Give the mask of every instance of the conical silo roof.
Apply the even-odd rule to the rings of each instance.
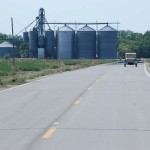
[[[117,30],[108,25],[99,30],[100,31],[113,31],[117,32]]]
[[[71,27],[65,25],[65,26],[62,27],[58,30],[61,31],[74,31]]]
[[[96,31],[94,29],[86,25],[86,26],[83,27],[78,30],[79,31]]]
[[[5,41],[4,42],[0,44],[0,48],[1,47],[5,48],[6,47],[10,48],[14,46],[9,42]],[[14,47],[16,47],[15,45]]]

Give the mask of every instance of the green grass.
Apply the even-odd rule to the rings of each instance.
[[[48,68],[58,68],[59,67],[57,63],[51,63],[48,61],[34,60],[23,60],[25,61],[20,60],[18,61],[17,62],[17,69],[21,71],[38,71]]]
[[[97,60],[99,59],[91,60],[92,59],[87,60],[83,59],[75,60],[46,60],[28,59],[16,59],[16,71],[14,71],[13,67],[12,63],[13,64],[11,60],[0,59],[0,87],[4,87],[10,85],[16,85],[24,83],[28,82],[26,81],[37,77],[60,72],[76,70],[80,68],[84,68],[86,67],[93,66],[106,63],[110,63],[115,61],[117,60]]]
[[[16,73],[12,68],[12,62],[9,60],[2,60],[4,59],[0,60],[0,76],[6,76],[15,75]]]
[[[150,59],[146,59],[146,62],[150,63]]]

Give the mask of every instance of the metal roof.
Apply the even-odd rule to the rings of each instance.
[[[96,31],[94,29],[86,25],[86,26],[83,27],[78,30],[79,31]]]
[[[49,29],[45,31],[52,31],[53,33],[53,30],[52,29]]]
[[[4,41],[4,42],[0,44],[0,47],[6,48],[4,47],[12,48],[13,46],[10,42]],[[14,47],[16,47],[15,45]]]
[[[65,26],[62,27],[58,30],[61,31],[74,31],[71,27],[65,25]]]
[[[117,33],[117,30],[113,28],[108,25],[99,30],[100,31],[116,31]]]

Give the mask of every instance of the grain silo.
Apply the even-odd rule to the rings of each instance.
[[[46,58],[50,58],[54,57],[54,31],[52,30],[49,30],[45,31],[45,56]]]
[[[3,56],[10,55],[8,56],[13,57],[13,45],[10,43],[6,41],[0,44],[0,58],[5,57]],[[14,46],[14,57],[18,57],[18,50],[16,46]]]
[[[29,31],[29,57],[34,58],[32,57],[36,57],[37,59],[38,53],[38,32],[36,28],[32,28],[34,29],[31,31]]]
[[[29,41],[29,39],[28,32],[23,32],[23,39],[24,43],[28,43]]]
[[[99,58],[104,59],[113,59],[117,58],[117,37],[118,31],[108,25],[106,26],[100,30],[98,32],[98,43],[99,47],[98,54]]]
[[[77,34],[77,39],[76,37],[77,43],[77,58],[86,59],[95,59],[96,57],[96,31],[90,27],[86,25],[86,26],[78,30],[76,36]]]
[[[57,31],[57,57],[60,59],[72,59],[73,57],[74,50],[75,40],[75,31],[71,28],[70,27],[65,25],[66,26],[64,26]]]

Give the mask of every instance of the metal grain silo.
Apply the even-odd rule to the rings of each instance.
[[[77,31],[77,58],[86,59],[95,59],[96,57],[96,31],[88,26],[86,24],[86,26],[82,28]]]
[[[49,30],[45,31],[45,57],[48,58],[52,58],[54,55],[54,31],[52,30]]]
[[[66,26],[64,26],[57,31],[57,54],[59,59],[72,59],[73,57],[74,50],[75,40],[75,31],[71,28],[65,25]]]
[[[117,58],[117,37],[118,31],[111,27],[107,25],[108,26],[106,26],[100,30],[98,32],[98,42],[99,48],[98,52],[99,58],[106,59],[113,59]]]
[[[28,43],[29,39],[28,32],[23,32],[23,39],[24,43]]]
[[[0,44],[0,58],[4,57],[6,55],[10,55],[8,56],[13,57],[13,45],[10,43],[6,41]],[[15,45],[14,48],[14,57],[18,57],[18,49]]]
[[[33,28],[33,31],[29,31],[29,57],[32,57],[30,58],[35,57],[37,58],[38,52],[38,32],[36,28]]]

